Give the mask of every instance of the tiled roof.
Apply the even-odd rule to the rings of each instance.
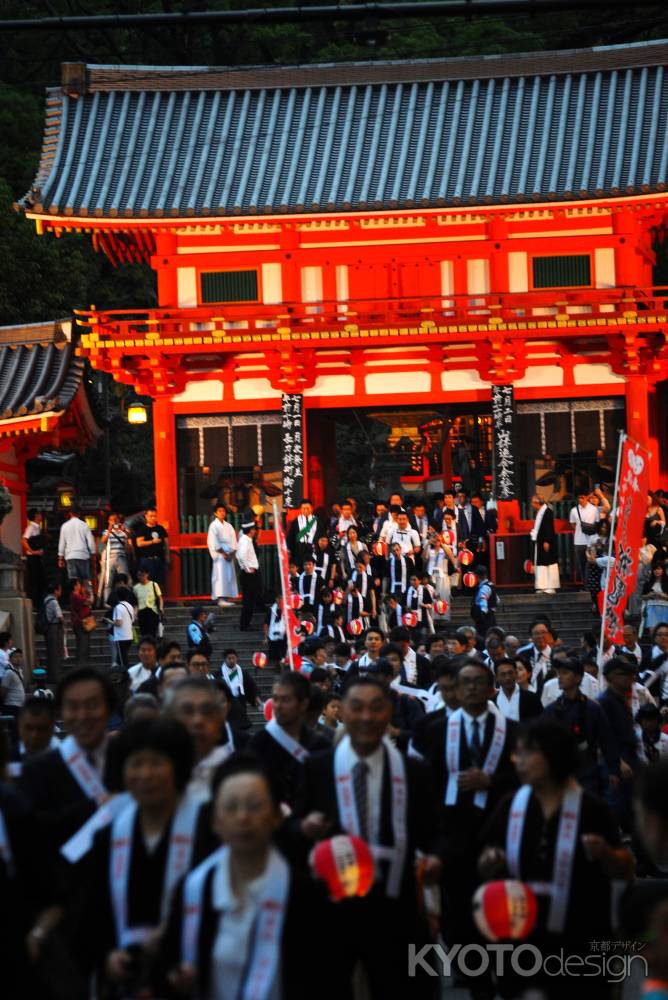
[[[84,367],[84,359],[75,356],[70,321],[18,326],[0,327],[0,421],[65,410],[72,401],[80,385]]]
[[[664,190],[668,181],[668,42],[606,48],[471,59],[229,70],[200,67],[65,67],[66,86],[48,93],[45,142],[39,174],[23,205],[42,214],[131,218],[190,217],[475,205],[602,197]]]

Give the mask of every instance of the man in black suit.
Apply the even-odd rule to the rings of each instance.
[[[552,509],[536,494],[532,499],[532,506],[536,514],[533,528],[530,534],[531,540],[534,544],[534,582],[536,592],[542,592],[549,595],[556,593],[560,586],[560,582],[556,533],[554,525],[554,515]]]
[[[275,681],[272,693],[273,718],[263,729],[253,735],[248,745],[248,750],[260,758],[279,789],[281,801],[292,807],[302,768],[310,753],[328,748],[328,741],[307,727],[305,721],[312,687],[305,676],[292,670]]]
[[[304,560],[307,556],[312,557],[314,548],[318,538],[324,533],[321,525],[313,510],[311,502],[307,497],[301,500],[299,515],[291,521],[287,531],[286,544],[292,558],[301,571]]]
[[[541,714],[543,709],[540,697],[534,692],[521,689],[517,683],[516,669],[514,661],[503,657],[495,663],[495,673],[498,691],[494,700],[498,709],[508,719],[518,722],[525,722]]]
[[[350,997],[352,972],[358,960],[364,966],[372,997],[408,996],[423,998],[434,996],[434,980],[417,972],[416,979],[408,976],[409,943],[418,949],[428,941],[426,922],[418,909],[415,878],[415,853],[418,848],[427,856],[422,859],[424,883],[434,883],[441,874],[439,855],[442,845],[428,770],[419,762],[402,756],[385,736],[392,710],[385,686],[370,676],[354,679],[346,690],[341,713],[347,732],[335,749],[310,757],[305,764],[295,809],[302,835],[308,842],[346,832],[366,839],[376,859],[376,881],[368,895],[332,904],[333,940],[343,945],[326,974],[336,978],[336,996]]]
[[[473,922],[471,900],[478,882],[477,869],[478,840],[483,826],[504,794],[519,784],[511,758],[518,728],[517,722],[507,720],[490,705],[495,695],[493,672],[480,659],[471,659],[459,669],[457,688],[461,708],[432,724],[425,738],[425,756],[431,766],[435,788],[443,807],[445,834],[445,848],[442,887],[442,932],[447,945],[477,942],[478,936]],[[489,984],[480,977],[473,981],[483,992]]]
[[[24,764],[18,787],[28,802],[36,819],[41,822],[54,847],[59,848],[75,833],[120,784],[120,775],[114,777],[107,726],[114,709],[115,700],[114,689],[107,676],[90,667],[82,667],[65,674],[56,693],[56,709],[69,736],[56,749],[27,759]]]

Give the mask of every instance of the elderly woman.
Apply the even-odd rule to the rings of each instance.
[[[178,881],[218,845],[210,829],[209,808],[202,800],[185,794],[193,763],[193,748],[190,736],[179,722],[169,719],[144,719],[133,722],[117,738],[114,749],[129,801],[117,812],[112,822],[95,835],[86,882],[88,889],[78,954],[95,967],[104,980],[122,990],[121,996],[135,996],[149,983],[155,945],[161,926],[168,915],[172,893]]]
[[[634,868],[631,854],[620,845],[618,829],[606,804],[586,791],[577,783],[578,752],[574,735],[558,722],[541,718],[532,721],[518,740],[515,765],[523,785],[500,803],[482,834],[485,847],[478,863],[482,878],[511,877],[532,885],[538,900],[537,924],[527,942],[536,945],[544,956],[561,952],[581,958],[590,954],[590,941],[611,939],[610,902],[612,879],[632,879]],[[552,976],[539,973],[531,978],[531,988],[542,989],[547,997],[563,997],[570,981],[568,976]],[[587,996],[604,997],[612,990],[604,975],[586,977]],[[516,981],[504,975],[500,987],[503,997],[518,996],[526,990],[527,980],[519,976]]]

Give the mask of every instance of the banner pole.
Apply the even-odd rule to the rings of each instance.
[[[272,498],[272,504],[277,551],[277,555],[279,566],[279,573],[283,603],[283,617],[286,628],[287,650],[288,661],[290,669],[294,669],[292,640],[288,610],[288,603],[289,595],[286,591],[287,579],[287,575],[284,569],[284,561],[285,557],[284,550],[285,542],[276,499]]]
[[[615,477],[615,484],[608,550],[608,561],[603,599],[601,625],[599,645],[599,659],[604,654],[603,646],[605,634],[605,619],[607,608],[607,602],[609,586],[612,576],[610,562],[613,546],[616,527],[619,483],[622,456],[624,444],[627,439],[627,432],[620,432],[616,470]],[[602,668],[597,664],[599,671]]]

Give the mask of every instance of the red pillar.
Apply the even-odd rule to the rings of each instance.
[[[652,452],[650,463],[650,488],[657,488],[659,472],[659,459],[657,441],[653,441],[650,433],[649,414],[649,387],[647,377],[642,375],[632,375],[626,377],[626,426],[627,434],[645,448]]]
[[[169,574],[168,593],[173,596],[181,593],[180,569],[180,550],[173,548],[180,533],[177,490],[175,422],[172,402],[168,399],[155,399],[152,406],[153,420],[155,467],[155,486],[156,504],[159,521],[168,532],[172,559]]]

